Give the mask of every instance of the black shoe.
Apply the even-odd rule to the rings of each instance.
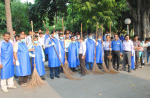
[[[42,80],[46,80],[45,77],[41,77]]]
[[[49,77],[52,79],[54,79],[54,77]]]
[[[128,73],[131,73],[131,71],[128,71]]]
[[[54,77],[60,78],[60,76],[56,76]]]

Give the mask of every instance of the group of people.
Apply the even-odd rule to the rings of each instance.
[[[145,49],[148,47],[147,40],[141,45],[141,43],[138,39],[137,35],[134,36],[134,40],[132,41],[129,36],[130,35],[125,35],[125,37],[120,37],[116,34],[113,35],[114,38],[111,42],[111,38],[109,33],[107,31],[104,36],[98,35],[96,38],[95,34],[89,33],[91,34],[86,35],[86,33],[84,33],[84,37],[80,36],[80,33],[78,32],[74,36],[68,29],[65,33],[65,35],[62,34],[64,33],[60,30],[56,32],[57,31],[53,30],[50,35],[49,30],[50,29],[46,29],[46,33],[44,35],[41,29],[38,30],[40,31],[36,32],[29,31],[29,35],[27,36],[24,31],[21,31],[19,35],[17,35],[14,30],[14,40],[13,42],[10,38],[10,34],[11,33],[7,32],[3,34],[4,41],[3,39],[0,43],[0,57],[1,79],[1,88],[4,92],[8,92],[8,88],[16,88],[14,85],[13,78],[14,76],[19,78],[19,84],[22,86],[26,86],[29,80],[29,78],[32,74],[35,66],[36,68],[38,73],[41,78],[41,79],[45,80],[44,76],[45,72],[45,67],[43,62],[48,61],[48,63],[50,71],[50,78],[53,79],[55,78],[53,77],[60,78],[59,73],[64,71],[61,67],[61,64],[65,65],[64,64],[66,59],[68,61],[68,65],[74,73],[79,66],[81,69],[81,76],[85,76],[87,74],[86,73],[84,69],[85,66],[88,70],[92,70],[94,61],[96,61],[97,64],[100,69],[102,68],[103,58],[104,56],[104,62],[107,68],[109,67],[108,65],[110,61],[109,62],[108,56],[111,52],[110,51],[111,49],[113,58],[112,60],[113,64],[113,68],[119,71],[120,57],[121,56],[123,56],[123,70],[126,70],[126,64],[128,64],[128,72],[131,72],[131,68],[132,69],[138,70],[139,60],[139,52],[142,48],[143,46],[143,53],[141,54],[143,58],[143,59],[142,63],[145,59],[145,53],[147,53]],[[115,63],[117,60],[117,68],[115,68]],[[7,86],[6,84],[6,79],[8,84]],[[149,54],[147,54],[147,55],[149,59]]]

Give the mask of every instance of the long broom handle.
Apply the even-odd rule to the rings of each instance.
[[[81,24],[81,38],[82,36],[82,22]]]
[[[96,57],[96,49],[97,37],[98,26],[98,22],[97,21],[96,30],[96,38],[95,49],[95,59]]]
[[[65,41],[64,30],[63,19],[62,17],[62,23],[63,31],[64,43],[64,50],[65,48]],[[65,53],[65,61],[66,59],[66,51]]]
[[[63,64],[60,59],[55,47],[56,46],[53,46],[56,53],[58,57],[61,64],[62,65]],[[43,23],[46,29],[47,29],[44,21],[43,22]],[[49,37],[51,41],[52,42],[53,42],[50,36],[49,34]]]
[[[31,21],[32,33],[32,39],[33,47],[34,49],[34,45],[33,36],[33,21]],[[34,68],[35,66],[35,56],[34,58]],[[35,50],[33,51],[34,53],[35,55]]]

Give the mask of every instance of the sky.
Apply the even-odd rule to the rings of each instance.
[[[33,5],[34,1],[35,0],[28,0],[29,3],[30,1]],[[19,0],[24,3],[25,2],[27,2],[27,0]]]

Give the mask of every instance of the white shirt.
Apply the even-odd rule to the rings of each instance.
[[[26,39],[28,45],[32,43],[31,35],[28,35]]]
[[[123,50],[126,51],[131,51],[133,54],[134,49],[133,42],[131,40],[125,41],[127,40],[123,41]]]
[[[44,46],[44,36],[38,38],[38,43],[39,41],[40,45]]]
[[[81,53],[83,57],[84,56],[86,52],[86,45],[83,41],[80,45],[79,52],[80,55]]]

